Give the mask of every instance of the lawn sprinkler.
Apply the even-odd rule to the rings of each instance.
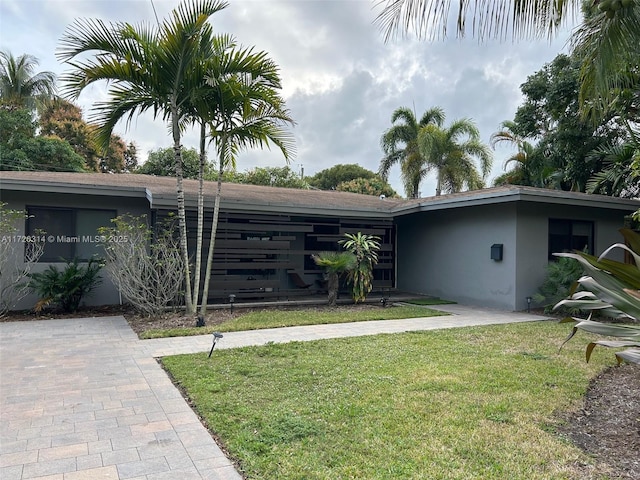
[[[385,290],[383,289],[382,293],[382,297],[380,300],[381,305],[384,309],[386,307],[389,300],[389,299],[388,295],[385,295]]]
[[[209,353],[208,358],[210,358],[218,340],[221,338],[223,338],[223,335],[222,334],[218,332],[214,332],[213,335],[213,343],[211,349]]]

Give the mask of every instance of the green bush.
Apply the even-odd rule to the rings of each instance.
[[[61,271],[55,266],[51,265],[43,272],[30,274],[29,288],[38,294],[40,299],[35,306],[34,311],[41,311],[44,307],[52,304],[56,305],[64,312],[76,312],[82,299],[91,293],[102,281],[98,274],[103,265],[101,261],[96,259],[89,260],[85,266],[79,265],[78,258],[72,261],[67,263],[66,267]]]
[[[551,312],[556,304],[573,293],[572,286],[574,289],[580,277],[583,275],[584,269],[576,259],[565,257],[559,257],[556,261],[549,263],[546,269],[546,278],[533,298],[537,304],[544,305],[546,314]]]

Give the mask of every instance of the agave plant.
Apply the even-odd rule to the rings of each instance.
[[[355,303],[363,302],[372,289],[373,269],[378,261],[378,251],[380,247],[379,237],[372,235],[364,234],[358,232],[354,234],[345,233],[346,238],[337,242],[356,257],[355,267],[347,272],[348,280],[352,287],[352,296]]]
[[[615,353],[618,363],[625,361],[640,364],[640,324],[636,323],[640,320],[640,235],[629,229],[620,230],[629,246],[620,243],[611,245],[599,258],[582,252],[574,253],[559,253],[553,255],[577,259],[585,269],[585,274],[577,281],[582,290],[576,291],[568,298],[559,302],[554,308],[569,307],[592,312],[586,320],[574,317],[566,318],[561,322],[576,322],[571,333],[563,344],[570,340],[578,330],[619,338],[619,340],[598,340],[590,343],[586,350],[586,360],[589,361],[593,349],[598,345],[614,348],[624,347],[628,349]],[[630,254],[636,264],[627,264],[606,258],[614,249],[622,249]],[[603,323],[591,319],[594,312],[629,323]]]

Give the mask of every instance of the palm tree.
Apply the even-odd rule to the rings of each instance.
[[[465,188],[469,190],[484,188],[484,180],[489,172],[492,164],[492,157],[489,148],[481,142],[479,132],[474,123],[468,119],[455,120],[447,129],[433,124],[427,125],[420,130],[418,137],[418,147],[424,162],[414,167],[421,170],[421,175],[425,175],[435,168],[437,172],[436,196],[440,196],[442,192],[449,193],[459,192]],[[480,172],[474,162],[474,158],[480,161]]]
[[[571,39],[572,49],[580,53],[583,60],[581,77],[581,110],[584,115],[591,115],[596,122],[616,95],[616,90],[637,86],[638,52],[640,41],[640,3],[636,0],[609,0],[597,2],[589,2],[583,11],[585,19],[580,28],[575,31]],[[551,0],[528,0],[508,2],[490,2],[483,0],[458,0],[456,29],[459,36],[464,36],[470,23],[474,35],[480,38],[506,38],[510,32],[513,38],[552,37],[568,18],[573,18],[584,2],[580,0],[561,1]],[[385,5],[376,20],[384,32],[386,41],[400,33],[411,32],[422,38],[446,38],[451,3],[437,0],[387,0],[380,3]]]
[[[516,125],[514,121],[506,120],[501,125],[502,129],[491,135],[490,142],[492,148],[495,149],[495,146],[500,143],[506,143],[511,144],[517,148],[517,152],[510,157],[504,162],[503,168],[505,172],[511,163],[515,163],[515,167],[500,178],[497,182],[533,186],[540,187],[544,186],[544,179],[535,161],[536,147],[517,134],[515,131]]]
[[[393,126],[383,134],[380,142],[385,155],[380,164],[379,173],[386,182],[391,167],[398,163],[401,165],[402,177],[406,195],[410,198],[415,198],[419,196],[419,185],[423,175],[419,168],[413,168],[417,165],[420,166],[423,162],[417,143],[419,130],[425,126],[431,124],[442,125],[444,118],[444,111],[438,107],[427,110],[418,124],[415,114],[408,108],[400,107],[393,112],[391,120]]]
[[[218,178],[213,217],[200,313],[203,318],[206,312],[208,291],[217,231],[220,206],[223,175],[227,169],[235,169],[236,156],[242,149],[267,146],[272,143],[281,151],[288,162],[294,150],[293,136],[283,127],[294,123],[278,91],[282,87],[277,65],[267,56],[266,52],[254,52],[252,48],[235,48],[235,42],[222,38],[223,52],[210,58],[206,64],[206,82],[209,89],[205,104],[215,104],[216,108],[206,117],[211,141],[215,144],[218,154]]]
[[[596,193],[626,198],[637,198],[640,194],[640,172],[638,168],[640,164],[640,135],[630,129],[631,139],[619,144],[601,146],[589,154],[589,156],[603,159],[604,167],[601,171],[594,174],[587,183],[586,188],[587,193]]]
[[[18,107],[24,107],[31,111],[35,109],[39,100],[51,98],[55,94],[56,88],[56,77],[54,73],[47,71],[34,73],[35,68],[39,63],[36,57],[24,54],[16,58],[11,53],[2,51],[0,55],[0,97],[3,102]]]
[[[327,274],[328,302],[330,306],[336,306],[339,287],[339,278],[341,274],[351,271],[355,266],[357,261],[355,255],[348,251],[338,252],[332,251],[328,251],[312,255],[312,258],[317,265],[324,268]]]
[[[583,7],[584,21],[571,37],[571,45],[574,53],[582,58],[579,101],[583,116],[591,117],[593,123],[600,123],[606,112],[614,108],[626,89],[635,90],[636,101],[639,89],[640,47],[640,3],[636,0],[614,0],[595,3],[585,3]],[[622,117],[627,116],[626,108],[622,108]]]
[[[580,5],[578,0],[560,2],[555,0],[522,1],[506,2],[491,2],[484,0],[459,0],[451,3],[437,0],[386,0],[378,3],[385,5],[376,20],[384,32],[386,41],[404,32],[412,32],[420,38],[443,38],[447,36],[451,8],[457,7],[456,34],[463,37],[470,23],[473,34],[481,39],[490,38],[506,38],[510,30],[514,37],[528,38],[533,37],[551,36]]]
[[[70,97],[77,98],[85,87],[97,81],[109,81],[109,100],[97,104],[92,120],[99,124],[98,139],[103,148],[107,148],[112,130],[118,121],[125,117],[129,123],[135,115],[148,111],[168,122],[173,139],[176,169],[176,190],[182,254],[185,265],[185,301],[188,313],[195,313],[196,307],[192,302],[192,297],[185,211],[181,151],[181,130],[192,111],[191,107],[192,93],[203,86],[204,78],[193,73],[199,71],[202,63],[202,38],[210,38],[211,26],[207,23],[210,17],[227,6],[226,2],[219,0],[192,0],[181,4],[171,12],[170,18],[156,28],[145,25],[137,26],[122,22],[107,24],[100,20],[77,19],[66,31],[61,41],[62,46],[58,53],[59,58],[69,64],[74,70],[63,77],[67,83],[65,91]],[[87,52],[95,55],[89,59],[77,58]]]

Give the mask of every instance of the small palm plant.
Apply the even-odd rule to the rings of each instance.
[[[312,255],[312,258],[317,265],[324,268],[327,274],[328,302],[330,306],[336,306],[339,286],[339,278],[341,274],[351,271],[356,266],[356,258],[354,254],[348,251],[342,252],[334,252],[328,251]]]
[[[355,303],[364,301],[372,289],[373,269],[378,261],[378,251],[380,247],[379,237],[359,232],[355,234],[345,234],[346,238],[337,242],[356,257],[355,267],[347,272],[348,280],[352,287],[352,295]]]
[[[629,247],[623,244],[616,244],[608,248],[599,258],[582,252],[554,254],[558,256],[573,258],[579,261],[585,269],[585,275],[577,281],[583,290],[576,292],[568,298],[558,303],[555,308],[566,307],[596,312],[629,323],[607,323],[591,320],[591,313],[587,319],[567,318],[562,322],[577,322],[565,343],[571,339],[579,329],[589,332],[618,338],[621,340],[598,340],[590,343],[586,350],[586,358],[588,362],[593,349],[598,345],[614,348],[624,347],[628,349],[615,353],[619,364],[625,361],[640,364],[640,324],[636,323],[640,320],[640,235],[629,229],[620,229]],[[636,264],[627,264],[605,258],[615,248],[626,250],[632,257]]]
[[[90,259],[85,266],[79,265],[79,260],[75,258],[68,262],[64,270],[60,270],[54,265],[50,265],[45,271],[30,274],[29,288],[39,295],[40,299],[34,308],[35,312],[39,312],[45,307],[51,304],[56,304],[64,313],[77,311],[82,299],[90,294],[102,281],[99,275],[103,264],[101,259]]]

